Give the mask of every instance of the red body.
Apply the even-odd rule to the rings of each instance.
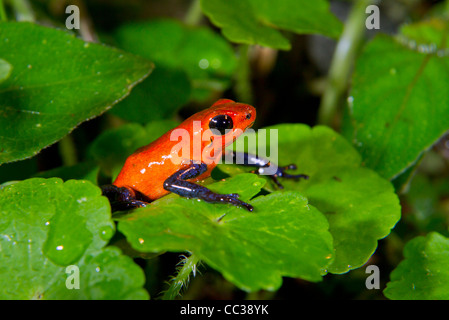
[[[189,181],[196,181],[201,180],[209,176],[217,161],[222,155],[224,148],[230,144],[242,133],[254,123],[256,112],[252,106],[223,99],[218,101],[211,107],[195,114],[176,127],[148,145],[139,149],[129,156],[117,178],[113,184],[118,187],[125,187],[142,194],[152,201],[170,193],[163,188],[164,181],[179,170],[187,168],[193,161],[207,163],[207,172]],[[234,126],[230,132],[224,135],[206,135],[210,122],[216,115],[226,115],[232,118]],[[176,150],[176,146],[180,146],[180,141],[169,137],[177,132],[188,133],[188,140],[182,139],[187,144],[191,151],[188,157],[183,157],[180,151]],[[184,130],[174,132],[175,128]],[[204,157],[204,153],[210,155]],[[197,138],[202,135],[202,139]],[[213,148],[214,152],[210,152]]]

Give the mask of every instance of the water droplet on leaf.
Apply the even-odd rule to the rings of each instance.
[[[105,226],[100,232],[100,237],[101,239],[106,241],[111,239],[114,233],[114,229],[110,226]]]

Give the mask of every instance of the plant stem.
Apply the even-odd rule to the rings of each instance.
[[[253,97],[251,81],[251,72],[249,56],[249,49],[250,49],[249,45],[239,45],[239,58],[236,75],[236,79],[235,90],[239,101],[244,103],[253,104]]]
[[[318,120],[320,124],[332,126],[335,119],[336,114],[341,111],[342,98],[348,87],[349,80],[353,65],[354,60],[364,36],[366,28],[365,23],[366,15],[365,11],[367,6],[371,3],[371,0],[356,0],[354,3],[347,21],[344,27],[343,32],[337,44],[329,72],[328,83],[322,98],[318,116]]]
[[[5,9],[3,2],[3,0],[0,0],[0,22],[5,22],[7,21],[7,17]]]
[[[202,17],[201,5],[200,0],[192,0],[192,2],[189,9],[186,14],[184,19],[184,23],[191,26],[198,25]]]
[[[77,162],[76,148],[75,144],[71,135],[68,135],[61,140],[60,140],[58,145],[59,149],[59,152],[64,166],[72,166],[76,164]]]
[[[32,8],[30,4],[27,0],[11,0],[11,3],[15,11],[16,15],[16,20],[19,21],[27,21],[34,22],[35,20],[35,16],[33,12]]]
[[[186,257],[181,261],[182,267],[180,267],[177,274],[174,278],[170,280],[170,285],[167,291],[165,291],[162,297],[163,300],[174,300],[180,293],[183,287],[186,287],[189,281],[191,272],[194,276],[196,275],[197,265],[199,263],[199,259],[196,255],[192,253],[189,257]]]

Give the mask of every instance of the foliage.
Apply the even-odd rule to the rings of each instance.
[[[0,0],[0,184],[0,299],[120,299],[177,298],[181,292],[193,299],[210,298],[198,292],[217,291],[193,289],[212,285],[203,278],[210,276],[227,288],[221,298],[245,291],[249,297],[295,297],[283,283],[294,283],[294,291],[308,292],[311,284],[324,297],[336,298],[349,293],[354,279],[357,287],[351,297],[366,297],[364,266],[371,263],[380,266],[383,288],[369,293],[374,298],[405,299],[449,299],[446,269],[448,248],[447,213],[449,141],[444,135],[449,129],[449,53],[447,46],[449,27],[449,2],[441,3],[424,12],[405,6],[397,31],[364,37],[367,0],[357,3],[343,22],[332,13],[328,1],[286,0],[192,1],[189,8],[179,4],[185,20],[156,13],[139,1],[137,10],[123,0],[108,4],[95,0],[81,7],[82,30],[67,30],[64,25],[67,15],[44,1],[24,1],[29,5]],[[214,204],[169,194],[142,208],[113,214],[99,186],[113,181],[129,154],[151,142],[186,118],[222,97],[248,102],[253,101],[258,112],[256,130],[243,136],[230,148],[267,155],[270,160],[282,166],[296,164],[298,168],[287,172],[308,174],[309,180],[279,179],[282,189],[268,176],[254,174],[251,167],[221,163],[202,184],[219,193],[237,193],[254,207],[253,212],[228,204]],[[319,86],[319,67],[313,62],[321,54],[300,55],[320,39],[317,34],[337,43],[337,50],[318,48],[329,53],[328,84]],[[183,257],[178,269],[164,275],[158,268],[174,255]],[[70,289],[72,268],[79,269],[80,289]],[[111,25],[100,14],[106,7],[120,18]],[[382,12],[399,12],[391,3],[381,5]],[[354,68],[336,68],[335,63],[342,61],[350,67],[354,56]],[[326,108],[317,104],[316,94],[326,98]],[[193,275],[196,286],[187,287]]]

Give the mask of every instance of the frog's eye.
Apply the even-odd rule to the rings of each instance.
[[[212,119],[209,123],[209,127],[210,129],[214,129],[219,131],[221,135],[225,134],[226,129],[232,129],[233,127],[233,121],[231,117],[227,115],[219,115],[212,118]]]

